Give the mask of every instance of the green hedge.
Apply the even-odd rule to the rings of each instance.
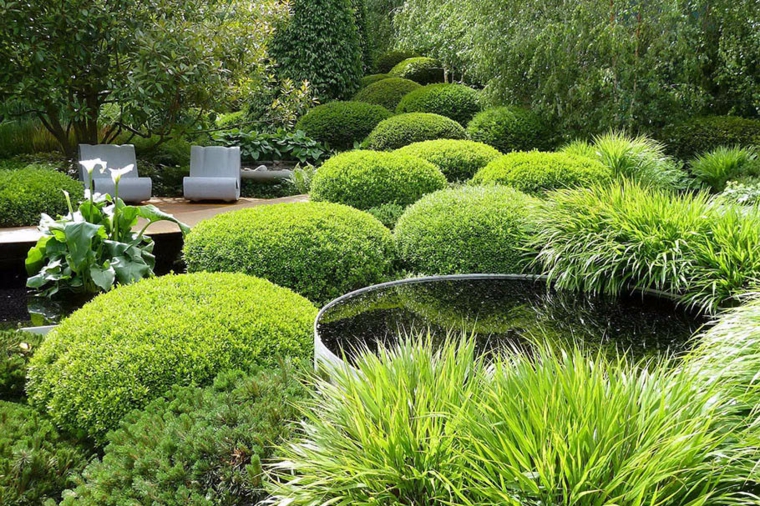
[[[446,187],[446,179],[435,165],[417,158],[390,153],[366,151],[354,151],[335,156],[329,160],[319,169],[312,182],[311,198],[315,201],[324,201],[340,203],[364,210],[391,203],[406,206],[415,202],[424,195]]]
[[[378,57],[375,64],[375,68],[378,73],[389,73],[396,65],[405,60],[419,56],[419,55],[411,51],[403,51],[398,50],[394,51],[390,51]]]
[[[14,227],[35,225],[39,223],[41,212],[53,216],[68,214],[68,209],[63,191],[67,191],[70,195],[73,203],[83,198],[84,192],[83,184],[46,165],[30,165],[18,170],[0,170],[0,227]]]
[[[552,148],[552,142],[546,129],[539,117],[529,110],[517,107],[501,107],[492,109],[488,109],[476,115],[468,125],[467,130],[471,139],[491,145],[503,153],[514,151],[528,151],[533,149],[546,150]]]
[[[335,101],[313,108],[296,123],[296,130],[302,130],[310,137],[320,142],[326,143],[332,148],[340,150],[352,149],[355,142],[361,142],[383,120],[391,117],[392,113],[382,106],[357,101],[341,102]]]
[[[454,84],[432,84],[413,91],[403,97],[396,110],[397,113],[424,112],[438,114],[452,119],[465,126],[481,110],[479,92],[474,89],[464,85]]]
[[[157,504],[168,506],[190,505],[205,506],[212,504],[250,506],[268,498],[263,486],[266,479],[262,472],[262,464],[272,457],[274,445],[287,441],[295,433],[295,421],[300,417],[296,406],[306,398],[307,391],[296,378],[294,369],[287,367],[283,369],[263,370],[248,376],[239,371],[224,373],[215,379],[213,386],[202,389],[191,387],[176,387],[163,398],[155,399],[143,410],[133,412],[125,418],[120,429],[108,435],[110,442],[101,461],[94,461],[84,472],[85,479],[67,496],[62,505],[94,505]]]
[[[27,371],[27,366],[30,359],[43,339],[40,335],[12,330],[0,330],[0,398],[7,399],[17,399],[23,397]]]
[[[437,139],[466,139],[467,135],[463,127],[453,120],[439,115],[427,113],[409,113],[392,117],[381,122],[369,135],[364,143],[364,147],[374,150],[384,150],[388,151],[398,149],[413,143]]]
[[[218,215],[197,225],[186,239],[184,254],[190,272],[205,270],[212,271],[241,272],[265,278],[275,283],[292,289],[313,301],[323,303],[355,289],[382,281],[390,274],[394,258],[392,240],[389,231],[373,217],[350,207],[324,202],[310,202],[265,206]],[[317,174],[317,178],[325,169],[326,165]]]
[[[363,77],[360,82],[360,87],[363,88],[380,81],[390,78],[391,76],[385,73],[379,74],[373,74]]]
[[[390,111],[394,111],[404,96],[422,86],[412,80],[391,77],[376,82],[360,90],[354,97],[353,101],[365,102],[370,104],[383,106]]]
[[[669,152],[682,160],[688,160],[696,156],[723,146],[727,147],[734,146],[746,147],[753,146],[760,146],[760,119],[749,119],[733,116],[708,116],[695,118],[675,125],[670,125],[664,129],[660,137],[666,145]]]
[[[482,168],[503,155],[493,147],[477,142],[465,140],[458,140],[440,139],[411,144],[395,151],[395,153],[424,159],[439,167],[449,181],[461,181],[470,179]]]
[[[511,188],[501,187],[464,187],[434,193],[425,197],[408,209],[397,223],[394,234],[399,255],[405,267],[417,273],[429,274],[484,273],[522,273],[531,255],[526,255],[527,245],[531,238],[531,220],[537,206],[537,200]]]
[[[238,274],[217,274],[201,273],[155,278],[125,286],[99,296],[69,317],[47,337],[30,362],[28,392],[31,403],[50,414],[56,424],[73,432],[83,432],[97,439],[118,426],[118,422],[133,409],[141,408],[175,385],[206,385],[221,371],[258,365],[275,365],[282,356],[291,356],[299,360],[309,360],[313,350],[311,331],[317,309],[304,298],[264,280]]]
[[[409,79],[423,85],[444,82],[444,70],[442,64],[438,61],[432,58],[424,57],[412,57],[400,62],[388,72],[392,76],[402,78]]]

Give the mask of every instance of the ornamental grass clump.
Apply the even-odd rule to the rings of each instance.
[[[450,182],[462,181],[470,179],[482,168],[503,155],[498,150],[482,143],[464,140],[439,139],[411,144],[393,152],[424,159],[438,166]]]
[[[743,148],[735,146],[733,147],[719,147],[709,152],[697,156],[690,163],[691,173],[701,182],[717,192],[725,190],[728,182],[734,180],[747,180],[755,182],[760,175],[760,161],[754,148]]]

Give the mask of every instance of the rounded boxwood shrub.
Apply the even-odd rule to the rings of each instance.
[[[340,150],[345,150],[353,148],[355,142],[360,142],[383,120],[391,117],[392,113],[382,106],[356,101],[341,102],[335,101],[313,108],[296,123],[296,130],[303,130],[310,137],[318,141],[326,143],[332,148]]]
[[[417,158],[390,153],[367,151],[353,151],[334,156],[321,167],[313,179],[311,195],[312,200],[334,202],[365,210],[392,203],[402,206],[406,206],[415,202],[424,195],[446,187],[447,182],[440,170],[433,164]]]
[[[709,116],[694,118],[690,120],[666,127],[661,134],[661,138],[670,153],[684,161],[722,146],[737,146],[741,147],[760,146],[760,120],[743,118],[734,116]]]
[[[374,83],[392,77],[386,73],[382,73],[380,74],[374,74],[363,77],[360,82],[360,88],[364,88]]]
[[[189,271],[214,271],[241,272],[265,278],[275,283],[292,289],[313,301],[323,303],[355,289],[382,281],[391,271],[394,256],[391,233],[372,216],[346,206],[323,202],[310,202],[265,206],[222,214],[198,224],[186,239],[184,253]],[[326,163],[316,174],[314,185],[323,172],[329,173],[331,169]]]
[[[444,69],[440,62],[432,58],[424,57],[413,57],[400,62],[388,72],[392,76],[402,78],[409,79],[423,85],[444,82]]]
[[[418,54],[412,51],[408,51],[394,50],[395,51],[390,51],[383,54],[378,57],[375,64],[376,71],[379,73],[388,73],[399,63],[410,58],[419,56]]]
[[[417,89],[421,88],[421,85],[411,80],[391,77],[373,83],[362,89],[355,95],[354,100],[371,104],[383,106],[390,111],[394,111],[403,97],[407,94]]]
[[[515,151],[528,151],[534,149],[548,149],[552,147],[544,126],[538,116],[529,110],[517,107],[501,107],[486,110],[477,114],[467,126],[467,131],[471,139],[490,145],[504,153]]]
[[[612,180],[613,170],[594,159],[563,153],[547,153],[536,151],[529,152],[513,152],[494,160],[476,174],[472,180],[472,184],[488,185],[494,184],[511,186],[531,195],[541,196],[550,191],[562,188],[587,187],[597,183]]]
[[[397,223],[394,234],[399,256],[405,266],[417,273],[428,274],[485,273],[518,273],[523,271],[531,256],[526,254],[527,246],[532,236],[531,219],[537,205],[537,200],[514,189],[505,187],[464,187],[434,193],[425,197],[408,209]]]
[[[7,399],[23,398],[27,371],[27,365],[34,352],[43,340],[43,336],[15,330],[0,330],[0,398]]]
[[[481,109],[479,101],[479,92],[468,86],[457,84],[432,84],[413,91],[403,97],[396,110],[397,113],[423,112],[438,114],[452,119],[463,125],[467,124]]]
[[[458,140],[440,139],[411,144],[395,151],[395,153],[421,158],[434,164],[440,168],[449,181],[460,181],[470,179],[482,168],[503,155],[497,149],[482,143],[465,140]]]
[[[213,386],[202,389],[194,387],[175,387],[165,397],[154,400],[143,410],[136,410],[126,417],[119,429],[109,434],[104,456],[87,467],[77,488],[67,493],[62,505],[93,505],[160,504],[168,506],[191,505],[254,505],[268,497],[263,488],[266,478],[262,472],[262,463],[271,458],[274,445],[287,441],[295,432],[294,421],[300,417],[297,407],[307,396],[307,390],[296,378],[296,371],[286,365],[284,369],[260,370],[248,376],[239,371],[224,372],[215,379]]]
[[[240,274],[197,273],[154,278],[120,288],[99,296],[69,317],[45,339],[30,362],[27,390],[32,405],[47,411],[57,425],[73,432],[81,431],[97,439],[116,427],[121,419],[132,410],[143,407],[175,385],[207,385],[223,370],[275,364],[285,355],[308,361],[313,349],[311,331],[317,310],[310,302],[287,289],[276,286],[267,281]]]
[[[463,127],[455,121],[440,115],[425,113],[409,113],[388,118],[377,125],[364,142],[365,147],[374,150],[395,150],[413,143],[437,139],[466,139],[467,135]]]
[[[35,225],[39,222],[41,212],[54,217],[68,213],[68,208],[63,191],[67,191],[73,203],[84,198],[84,189],[83,184],[58,171],[46,165],[31,165],[19,170],[0,170],[0,227],[14,227]]]

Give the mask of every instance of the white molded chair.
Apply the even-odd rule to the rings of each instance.
[[[190,176],[183,179],[184,198],[192,201],[205,200],[213,200],[236,201],[240,198],[241,178],[241,159],[239,147],[209,147],[191,146]]]
[[[121,169],[131,164],[135,166],[131,172],[124,174],[121,178],[119,185],[119,197],[126,202],[141,202],[150,199],[152,194],[152,182],[150,177],[138,177],[135,149],[133,145],[121,145],[103,144],[97,145],[79,144],[79,161],[101,159],[107,163],[107,167],[111,169]],[[110,171],[100,172],[99,168],[92,172],[94,191],[98,193],[114,196],[114,184],[111,178]],[[79,169],[80,177],[87,188],[89,184],[87,171],[80,165]]]

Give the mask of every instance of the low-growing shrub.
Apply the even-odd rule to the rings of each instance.
[[[242,126],[247,122],[246,114],[246,110],[229,113],[221,114],[216,118],[215,123],[216,127],[222,129],[240,128]]]
[[[362,89],[356,94],[353,100],[382,106],[390,111],[394,111],[404,96],[417,89],[421,88],[421,85],[411,80],[391,77],[373,83]]]
[[[497,184],[511,186],[531,195],[542,196],[551,191],[562,188],[586,187],[597,183],[610,181],[612,177],[612,172],[609,168],[594,160],[584,157],[561,153],[547,153],[535,151],[529,152],[513,152],[494,160],[476,174],[472,180],[472,184],[487,185]]]
[[[240,147],[241,153],[241,163],[246,164],[254,164],[264,161],[290,161],[315,164],[319,163],[330,154],[328,148],[316,140],[311,138],[304,132],[299,130],[293,131],[278,130],[273,133],[258,133],[253,131],[249,132],[234,129],[215,133],[214,139],[219,145],[231,147]]]
[[[311,110],[297,122],[296,129],[304,131],[306,135],[337,150],[345,150],[352,149],[355,143],[358,143],[365,139],[380,122],[392,116],[392,113],[382,106],[355,101],[341,102],[336,101],[321,105]]]
[[[717,198],[719,201],[734,204],[752,206],[760,203],[760,178],[748,178],[740,181],[729,181],[724,190]]]
[[[400,259],[406,267],[415,272],[427,274],[489,273],[520,273],[532,258],[528,246],[532,236],[532,216],[537,206],[536,200],[512,188],[500,187],[465,187],[457,189],[446,190],[426,196],[407,210],[397,223],[394,234]]]
[[[360,82],[360,88],[364,88],[374,83],[392,77],[386,73],[380,73],[378,74],[374,74],[363,77]]]
[[[312,200],[340,203],[364,210],[391,203],[406,206],[412,204],[428,193],[445,188],[447,184],[446,179],[436,166],[424,160],[399,154],[368,151],[354,151],[337,155],[326,162],[319,170],[313,179],[311,196]]]
[[[503,155],[498,150],[485,144],[466,140],[456,140],[440,139],[411,144],[395,151],[399,154],[421,158],[438,166],[450,182],[467,180],[472,178],[479,170]]]
[[[153,401],[143,410],[133,412],[122,421],[121,428],[108,435],[109,444],[102,459],[89,465],[75,489],[67,492],[62,505],[85,505],[160,504],[168,506],[191,505],[251,505],[267,498],[263,485],[262,463],[271,458],[274,445],[287,441],[295,432],[293,423],[299,416],[296,405],[305,399],[308,391],[297,380],[291,367],[258,371],[248,377],[239,371],[224,373],[215,379],[213,386],[202,389],[194,387],[175,387],[165,397]]]
[[[444,82],[445,76],[443,66],[439,61],[432,58],[424,57],[412,57],[400,62],[391,69],[388,73],[392,76],[411,80],[423,85]]]
[[[758,160],[757,154],[753,148],[729,147],[719,147],[709,152],[699,155],[690,162],[690,168],[693,175],[701,182],[711,187],[714,191],[721,192],[725,189],[728,181],[760,176],[760,160]]]
[[[695,118],[684,122],[666,127],[660,137],[670,153],[684,161],[689,160],[701,153],[707,152],[722,146],[738,146],[743,147],[760,146],[760,119],[749,119],[733,116],[708,116]]]
[[[481,109],[479,99],[479,92],[467,86],[458,84],[432,84],[413,91],[403,97],[396,110],[397,113],[423,112],[441,115],[452,119],[465,126]]]
[[[82,199],[84,194],[84,187],[82,183],[74,180],[68,176],[47,166],[39,165],[30,165],[18,170],[0,170],[0,227],[15,227],[35,225],[39,222],[41,212],[54,217],[68,213],[66,198],[63,191],[70,193],[72,203]]]
[[[552,142],[546,128],[538,116],[529,110],[517,107],[499,107],[485,110],[477,114],[467,126],[468,135],[472,140],[484,143],[492,146],[504,153],[508,153],[512,151],[547,150],[553,147]]]
[[[0,399],[15,399],[23,397],[28,365],[30,359],[43,338],[39,335],[13,330],[0,330]]]
[[[29,505],[56,504],[60,499],[62,491],[74,483],[73,476],[84,468],[88,461],[88,453],[65,439],[58,433],[53,424],[39,413],[27,406],[8,402],[0,401],[0,505]]]
[[[467,135],[463,127],[455,121],[440,115],[425,113],[409,113],[395,116],[387,119],[378,124],[376,128],[372,131],[364,142],[366,148],[374,150],[395,150],[413,143],[437,139],[466,139]]]
[[[405,211],[405,207],[395,203],[388,203],[368,209],[367,212],[380,221],[383,225],[392,230],[395,228],[396,224]]]
[[[281,357],[290,356],[297,360],[308,360],[312,353],[311,329],[317,309],[304,298],[264,280],[238,274],[200,273],[147,279],[136,284],[121,287],[98,297],[70,316],[46,338],[30,362],[27,390],[31,404],[46,411],[57,425],[73,432],[82,432],[101,441],[106,432],[117,427],[120,420],[133,409],[140,409],[175,385],[207,385],[223,370],[276,364]]]
[[[394,258],[392,239],[389,231],[370,215],[343,205],[323,202],[311,202],[265,206],[222,214],[198,224],[186,239],[184,253],[189,271],[240,272],[265,278],[279,285],[290,288],[315,302],[323,303],[355,289],[382,281],[390,272]],[[318,172],[314,182],[316,187],[324,167]]]
[[[390,51],[378,57],[375,63],[375,68],[378,73],[388,73],[399,63],[410,58],[420,56],[412,51],[394,50],[396,51]]]

